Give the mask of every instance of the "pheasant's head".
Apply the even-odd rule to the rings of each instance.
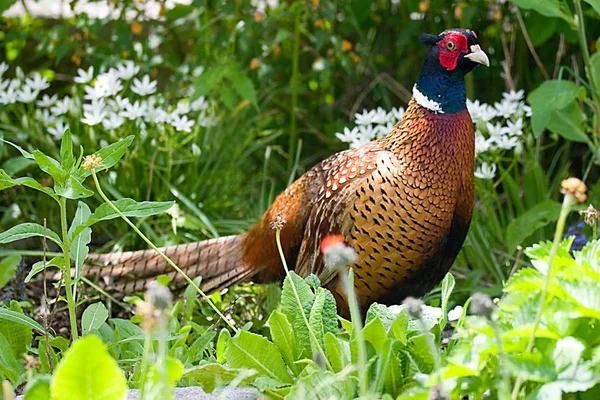
[[[433,111],[443,113],[453,113],[464,110],[466,98],[464,87],[464,76],[480,64],[489,66],[489,59],[480,46],[477,36],[474,31],[465,29],[449,29],[438,35],[424,34],[419,38],[421,42],[431,47],[425,59],[424,65],[419,79],[413,90],[413,95],[417,103]]]

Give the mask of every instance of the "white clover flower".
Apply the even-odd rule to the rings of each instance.
[[[523,99],[524,97],[524,90],[520,90],[516,92],[512,89],[508,92],[503,93],[503,98],[510,102],[517,102]]]
[[[133,84],[130,89],[135,93],[141,96],[146,96],[155,93],[157,85],[157,81],[151,81],[149,75],[144,75],[141,81],[134,77]]]
[[[95,101],[90,104],[83,104],[83,112],[84,118],[80,120],[85,124],[92,126],[96,125],[102,122],[105,117],[106,117],[107,113],[105,109],[106,107],[104,101]]]
[[[351,131],[349,128],[345,127],[343,133],[336,133],[335,136],[341,141],[345,143],[351,143],[357,139],[358,137],[359,132],[357,127],[354,127]]]
[[[35,72],[32,76],[25,79],[25,83],[26,87],[31,88],[30,93],[43,91],[44,90],[51,86],[48,82],[46,77],[42,77],[39,73]]]
[[[2,62],[1,64],[0,62],[0,79],[3,75],[8,69],[9,68],[7,63],[6,62]]]
[[[507,123],[507,127],[505,129],[505,133],[506,133],[510,136],[521,136],[523,133],[523,118],[519,117],[514,123],[508,119]]]
[[[185,116],[174,115],[170,123],[176,131],[192,132],[191,131],[195,121],[191,120],[188,120],[188,117],[184,115]]]
[[[516,147],[519,142],[519,138],[517,137],[511,137],[504,135],[500,136],[495,136],[492,138],[496,146],[497,147],[501,149],[508,150],[509,150]]]
[[[58,100],[50,110],[50,111],[53,115],[58,116],[68,113],[70,109],[70,104],[71,102],[69,97],[65,96],[62,100]]]
[[[38,107],[47,108],[51,107],[55,103],[57,99],[57,95],[56,94],[52,96],[51,97],[46,94],[44,94],[42,98],[42,99],[37,101],[36,104]]]
[[[67,129],[69,129],[69,124],[65,124],[63,120],[57,119],[54,124],[56,126],[49,125],[47,128],[48,132],[55,138],[53,139],[59,140],[61,139]]]
[[[39,93],[39,91],[31,87],[32,86],[24,85],[17,93],[17,100],[22,103],[30,103],[34,101],[37,97]]]
[[[494,108],[495,108],[497,112],[497,116],[502,116],[502,117],[507,119],[509,118],[516,113],[518,108],[518,104],[513,102],[506,99],[504,99],[500,102],[495,103]]]
[[[209,105],[204,96],[201,96],[190,104],[190,108],[194,111],[205,111],[208,107]]]
[[[492,124],[488,122],[487,121],[486,126],[487,130],[490,136],[495,137],[504,135],[504,130],[501,124],[500,123]]]
[[[129,80],[135,76],[140,70],[140,67],[135,65],[134,61],[125,61],[124,63],[117,66],[116,71],[118,78],[125,80]]]
[[[113,130],[118,128],[122,126],[125,122],[124,118],[117,113],[112,112],[107,115],[107,117],[102,120],[102,124],[105,129],[108,130]]]
[[[0,94],[0,104],[2,104],[6,105],[16,103],[17,99],[17,92],[13,87],[9,86],[6,89],[1,91]]]
[[[94,70],[93,66],[90,66],[87,71],[83,69],[78,69],[77,74],[78,72],[78,76],[74,78],[74,82],[81,84],[84,84],[90,82],[93,78],[94,74]]]
[[[135,101],[135,103],[131,104],[127,104],[125,108],[120,115],[125,118],[132,120],[144,117],[147,111],[145,103],[140,103],[139,101]]]
[[[474,174],[477,178],[490,180],[494,178],[496,173],[497,167],[495,164],[489,164],[485,162],[484,162],[477,168]]]

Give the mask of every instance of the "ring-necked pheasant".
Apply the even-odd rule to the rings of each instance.
[[[324,267],[319,243],[329,234],[342,234],[347,244],[356,250],[359,260],[353,265],[358,302],[365,308],[373,302],[396,304],[408,296],[421,296],[438,283],[450,268],[465,238],[471,220],[474,198],[474,127],[466,106],[464,76],[480,64],[489,65],[489,60],[480,47],[476,34],[472,30],[452,29],[437,35],[423,34],[419,40],[430,47],[421,74],[413,89],[413,96],[401,122],[385,137],[357,149],[336,153],[312,168],[278,196],[257,225],[245,234],[168,247],[163,251],[192,277],[203,276],[202,289],[210,291],[252,279],[263,282],[281,279],[284,273],[276,246],[274,225],[280,225],[283,250],[288,261],[302,277],[314,273],[335,296],[342,312],[346,309],[346,300],[336,273]],[[83,273],[122,277],[113,284],[115,289],[122,292],[141,290],[158,274],[171,274],[177,284],[184,281],[152,250],[92,255],[88,261],[105,266],[87,266]]]

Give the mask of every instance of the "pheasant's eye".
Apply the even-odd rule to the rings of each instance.
[[[455,42],[450,40],[446,44],[446,48],[451,51],[453,51],[456,47],[456,46]]]

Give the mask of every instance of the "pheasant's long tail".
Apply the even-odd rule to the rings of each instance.
[[[244,263],[243,238],[242,234],[214,239],[161,248],[162,252],[169,258],[191,278],[202,277],[201,287],[204,292],[211,292],[216,291],[237,283],[247,281],[260,270]],[[174,284],[180,286],[186,283],[184,277],[180,274],[164,259],[156,252],[151,249],[147,250],[89,255],[82,269],[82,275],[89,277],[96,276],[108,280],[108,287],[118,293],[125,294],[143,290],[159,275],[166,275],[171,277]]]

